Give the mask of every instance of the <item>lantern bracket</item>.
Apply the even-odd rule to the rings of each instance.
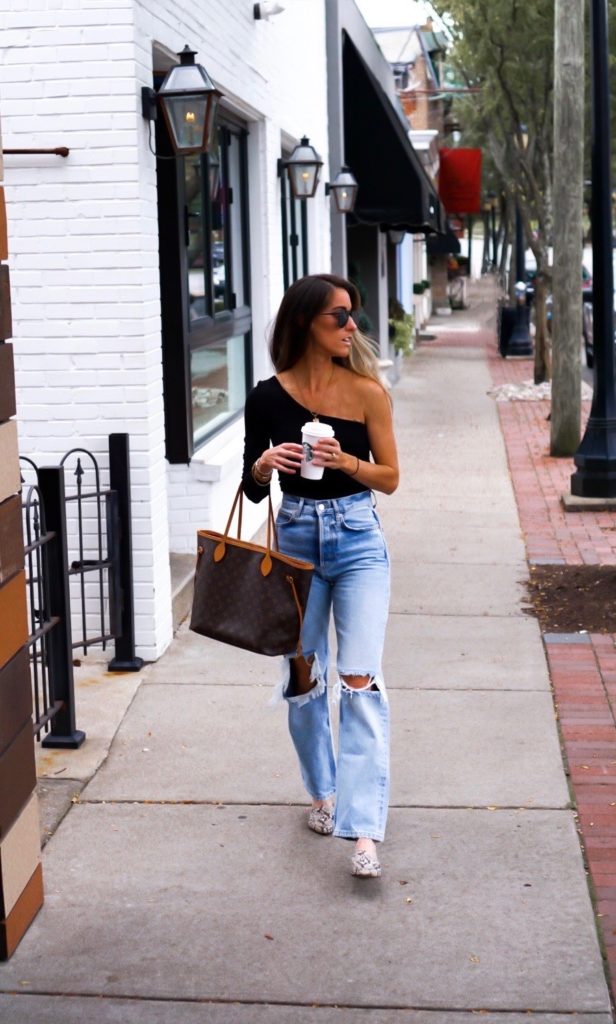
[[[143,118],[149,121],[157,120],[158,115],[156,98],[157,96],[156,92],[152,87],[143,86],[141,90],[141,96],[142,114]]]

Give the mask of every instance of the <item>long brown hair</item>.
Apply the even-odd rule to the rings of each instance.
[[[357,311],[361,305],[359,292],[352,282],[336,275],[325,273],[301,277],[286,291],[277,314],[270,341],[270,352],[273,364],[278,373],[290,369],[302,358],[309,344],[312,321],[325,307],[333,290],[342,289],[349,295],[352,311]],[[353,337],[353,345],[349,357],[333,360],[359,375],[369,377],[381,384],[377,361],[371,343],[357,330]]]

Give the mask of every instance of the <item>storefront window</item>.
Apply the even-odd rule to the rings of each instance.
[[[191,321],[205,316],[205,276],[203,218],[204,210],[201,160],[199,156],[190,156],[184,160],[184,179],[186,203],[187,272],[188,280],[189,312]]]
[[[195,447],[230,416],[242,410],[246,395],[244,344],[244,336],[239,335],[191,351],[191,377],[192,413]]]
[[[208,156],[196,154],[174,162],[159,161],[158,172],[163,348],[167,456],[171,462],[188,462],[195,451],[228,421],[241,413],[251,378],[250,351],[252,320],[250,306],[246,142],[247,130],[231,122],[220,124],[216,144]],[[175,191],[177,204],[168,200]]]

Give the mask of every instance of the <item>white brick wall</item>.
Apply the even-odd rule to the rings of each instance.
[[[6,184],[9,213],[20,449],[40,464],[53,463],[75,444],[92,450],[106,467],[107,434],[127,430],[131,438],[134,531],[138,598],[136,610],[138,653],[149,659],[157,657],[170,641],[171,620],[160,350],[160,318],[154,169],[143,155],[136,79],[134,6],[126,0],[85,0],[71,7],[58,2],[14,4],[0,16],[3,33],[1,92],[6,111],[4,145],[8,148],[69,146],[68,159],[51,156],[6,156]]]
[[[15,0],[0,6],[2,41],[0,75],[4,144],[8,148],[69,146],[71,156],[7,156],[5,163],[21,452],[44,464],[52,463],[77,443],[92,450],[106,466],[107,435],[114,430],[130,432],[132,453],[133,529],[138,654],[156,659],[171,639],[171,617],[168,551],[193,550],[196,527],[221,522],[239,478],[242,443],[241,423],[210,443],[190,466],[166,466],[164,452],[155,160],[148,148],[148,128],[140,113],[140,86],[152,84],[152,43],[176,52],[189,42],[231,106],[244,116],[249,128],[250,214],[255,380],[270,374],[265,337],[283,290],[277,164],[282,138],[308,134],[325,161],[322,180],[328,180],[324,0],[289,3],[284,13],[267,22],[254,22],[249,0]],[[329,202],[321,190],[309,205],[311,270],[329,269]],[[257,528],[263,509],[252,510],[251,526]]]
[[[267,346],[268,329],[283,293],[279,182],[276,174],[282,135],[297,138],[307,133],[324,160],[322,181],[327,180],[327,104],[324,0],[289,4],[284,12],[269,22],[254,22],[251,3],[211,0],[205,3],[150,0],[138,5],[136,17],[145,84],[151,84],[151,45],[153,40],[177,52],[188,42],[223,93],[228,104],[246,119],[249,130],[248,150],[252,296],[253,300],[253,361],[255,381],[271,375]],[[199,451],[190,466],[170,466],[168,496],[172,550],[185,552],[195,550],[195,531],[200,525],[221,529],[239,480],[243,443],[242,424],[235,424]],[[308,204],[311,271],[330,268],[329,203],[321,186],[317,197]],[[266,509],[248,504],[245,535],[259,527]]]

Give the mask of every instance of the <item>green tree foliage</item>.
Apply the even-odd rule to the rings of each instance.
[[[443,0],[435,5],[454,34],[455,42],[452,58],[459,71],[478,91],[466,95],[452,94],[451,101],[463,131],[464,144],[481,146],[484,153],[484,179],[486,190],[495,189],[504,199],[504,213],[510,224],[516,202],[520,208],[527,240],[537,260],[537,322],[535,378],[538,382],[550,376],[550,357],[545,319],[545,299],[552,280],[547,253],[553,237],[552,181],[553,155],[554,0]],[[612,140],[616,135],[616,0],[607,0],[610,43]],[[589,0],[586,11],[586,64],[585,179],[590,179],[590,107]],[[528,149],[521,148],[523,124],[528,132]],[[616,149],[613,145],[612,178],[616,187]]]
[[[554,0],[447,0],[441,7],[441,13],[451,25],[455,37],[454,60],[478,91],[454,100],[466,144],[480,145],[485,153],[486,175],[506,199],[506,208],[509,218],[518,203],[524,225],[526,237],[537,261],[536,299],[535,380],[544,380],[550,376],[550,363],[545,311],[545,301],[550,281],[548,253],[551,231],[551,194],[553,127],[553,102]]]

